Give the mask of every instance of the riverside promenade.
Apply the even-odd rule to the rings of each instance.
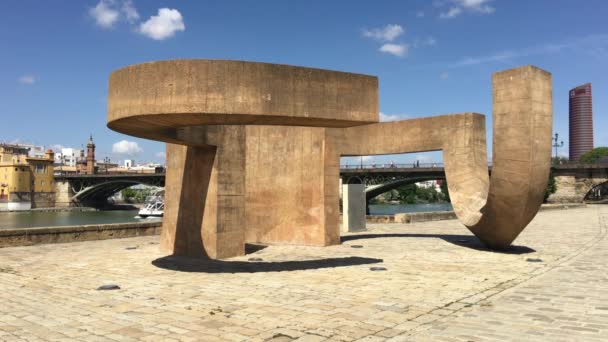
[[[8,248],[0,249],[0,341],[354,341],[608,341],[608,206],[590,206],[578,209],[542,211],[506,253],[485,250],[472,234],[456,220],[403,224],[369,224],[367,232],[343,236],[343,245],[328,247],[274,246],[250,251],[246,256],[219,261],[164,257],[159,251],[158,236]],[[120,290],[97,291],[99,285],[117,284]]]

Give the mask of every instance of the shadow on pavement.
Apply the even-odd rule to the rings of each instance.
[[[533,249],[525,246],[512,245],[508,248],[503,250],[496,250],[487,248],[479,239],[471,235],[460,235],[438,234],[411,234],[390,233],[386,234],[362,234],[343,236],[341,238],[341,242],[366,239],[379,238],[438,238],[455,245],[481,251],[504,254],[517,254],[515,255],[537,252]]]
[[[373,264],[384,262],[380,259],[359,257],[329,258],[325,259],[296,261],[274,262],[269,262],[227,261],[194,258],[179,256],[167,256],[152,261],[152,264],[160,268],[184,272],[217,273],[248,273],[271,272],[293,271],[319,269]]]

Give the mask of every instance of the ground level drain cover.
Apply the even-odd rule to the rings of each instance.
[[[543,262],[543,260],[539,258],[527,258],[526,261],[529,262]]]
[[[113,284],[109,284],[107,285],[103,285],[97,288],[97,290],[103,291],[108,290],[118,290],[121,288],[117,285]]]
[[[385,271],[388,270],[384,267],[372,267],[371,266],[370,271]]]

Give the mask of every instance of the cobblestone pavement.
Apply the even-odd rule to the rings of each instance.
[[[210,261],[165,257],[159,252],[158,237],[148,237],[0,249],[0,341],[216,341],[352,341],[401,341],[479,341],[492,340],[593,341],[608,340],[608,240],[605,236],[608,217],[608,206],[541,212],[506,254],[488,251],[456,220],[405,225],[393,224],[371,224],[368,232],[345,236],[343,245],[323,248],[294,246],[270,246],[242,257],[221,261]],[[98,286],[117,283],[119,290],[97,291]],[[382,267],[387,270],[371,271],[371,267]]]

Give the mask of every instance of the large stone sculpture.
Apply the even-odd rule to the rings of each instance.
[[[339,156],[385,154],[442,150],[453,207],[460,220],[490,248],[506,248],[534,217],[542,201],[549,172],[552,122],[551,75],[532,65],[493,74],[493,164],[491,180],[488,175],[485,124],[485,116],[473,113],[456,114],[378,124],[377,77],[274,64],[211,60],[174,60],[133,65],[116,71],[110,77],[108,112],[108,127],[125,134],[167,142],[166,206],[161,241],[161,247],[172,254],[224,258],[244,254],[244,243],[281,243],[323,246],[339,244]]]

